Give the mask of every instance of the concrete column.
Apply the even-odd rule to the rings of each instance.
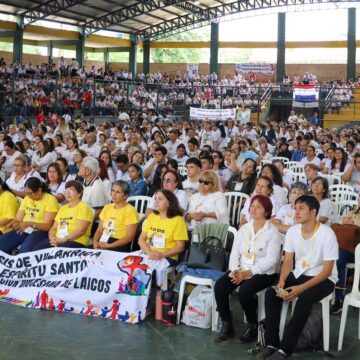
[[[143,43],[143,72],[145,75],[150,73],[150,42],[147,38]]]
[[[286,14],[284,13],[279,13],[278,16],[278,28],[277,49],[277,65],[276,69],[277,77],[277,81],[282,81],[285,73],[285,34]]]
[[[13,62],[14,64],[17,60],[20,64],[22,64],[23,50],[23,42],[24,22],[24,16],[19,16],[18,19],[15,32],[14,31],[13,44]]]
[[[211,22],[211,28],[210,49],[210,73],[214,73],[212,72],[218,73],[218,59],[219,39],[219,23],[215,22]]]
[[[348,80],[353,79],[356,77],[356,8],[349,8],[348,11],[348,28],[347,41],[348,39],[347,48],[347,78]]]
[[[133,76],[134,77],[135,77],[137,70],[137,39],[136,35],[130,35],[131,44],[129,54],[129,71],[132,72]]]

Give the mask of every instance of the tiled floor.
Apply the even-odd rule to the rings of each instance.
[[[246,353],[249,346],[241,345],[234,340],[221,344],[214,344],[212,340],[214,335],[210,330],[203,330],[180,325],[171,328],[154,320],[152,316],[140,325],[131,325],[115,321],[96,318],[90,318],[78,315],[27,309],[5,303],[0,303],[0,360],[40,360],[44,359],[55,360],[87,360],[128,359],[132,360],[159,359],[254,359]],[[350,310],[344,342],[344,352],[338,356],[348,360],[360,358],[360,342],[357,338],[358,315],[356,311]],[[331,350],[336,351],[340,319],[340,316],[331,318]],[[302,353],[292,356],[301,360],[326,358],[323,354],[315,353]],[[240,332],[242,325],[242,314],[233,299],[233,307],[237,319],[236,326]]]

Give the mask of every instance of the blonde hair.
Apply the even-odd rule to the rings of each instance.
[[[204,170],[206,171],[202,172],[200,177],[205,180],[207,180],[213,184],[211,193],[212,192],[214,192],[221,191],[220,186],[219,178],[216,172],[212,170]]]

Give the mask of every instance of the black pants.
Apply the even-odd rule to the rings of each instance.
[[[293,315],[284,332],[284,336],[281,343],[279,337],[279,325],[283,300],[275,295],[275,289],[269,288],[266,293],[265,302],[266,322],[265,326],[266,330],[265,335],[266,344],[282,350],[290,355],[294,349],[314,305],[333,292],[335,284],[328,279],[323,282],[303,292],[298,298]],[[291,272],[286,280],[284,288],[305,283],[313,277],[301,275],[297,280]]]
[[[278,277],[278,274],[266,275],[267,274],[259,275],[255,275],[251,278],[242,282],[240,285],[233,284],[228,276],[229,272],[227,272],[215,283],[215,295],[217,306],[217,310],[222,321],[232,321],[232,317],[230,309],[229,299],[229,295],[239,286],[238,298],[246,316],[247,322],[253,324],[257,324],[257,302],[256,293],[274,284]]]

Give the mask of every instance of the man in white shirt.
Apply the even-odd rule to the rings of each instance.
[[[166,142],[165,146],[167,149],[167,154],[169,158],[173,158],[176,154],[177,146],[181,144],[182,143],[178,138],[178,132],[175,130],[170,130],[169,135],[170,140]]]
[[[82,198],[82,200],[86,203],[95,211],[95,215],[94,220],[96,220],[103,207],[106,205],[109,199],[102,181],[98,175],[99,167],[98,161],[94,158],[89,156],[84,158],[79,168],[79,175],[84,178],[84,192]]]
[[[320,166],[321,160],[317,157],[315,155],[315,149],[312,145],[308,145],[306,150],[306,154],[307,156],[301,159],[300,164],[302,164],[304,166],[309,163],[316,164],[314,165]]]
[[[117,166],[118,170],[116,176],[116,180],[129,181],[131,180],[128,172],[129,162],[128,156],[125,154],[121,154],[117,156],[116,161]]]
[[[257,355],[256,359],[283,360],[290,356],[296,345],[314,305],[333,292],[336,283],[338,278],[335,263],[338,258],[338,245],[335,233],[331,228],[318,222],[316,218],[319,211],[320,205],[315,197],[307,195],[302,195],[295,202],[295,219],[297,223],[288,230],[284,245],[285,254],[280,273],[280,277],[276,288],[268,288],[266,295],[265,307],[266,319],[266,331],[265,335],[266,347],[262,352]],[[297,300],[293,314],[281,341],[279,337],[279,327],[282,305],[283,301],[293,301]]]
[[[87,130],[85,134],[86,144],[82,145],[80,148],[86,152],[88,156],[91,156],[95,158],[98,158],[101,150],[99,145],[97,145],[96,140],[96,134],[92,132],[89,130]]]
[[[199,189],[199,181],[201,170],[201,162],[198,158],[192,157],[187,160],[186,163],[187,174],[187,178],[186,180],[182,182],[183,189],[185,190],[188,195],[189,199],[193,194],[198,193]]]
[[[19,135],[18,135],[16,126],[14,124],[10,124],[8,128],[9,130],[9,136],[11,136],[13,142],[15,143],[19,141],[20,139],[19,140]]]

